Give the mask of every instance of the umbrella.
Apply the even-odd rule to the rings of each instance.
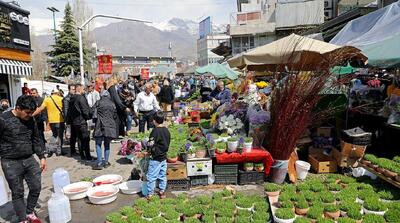
[[[302,70],[313,70],[318,67],[329,66],[330,61],[339,56],[340,60],[353,59],[358,59],[364,61],[367,59],[361,52],[359,49],[349,46],[339,46],[306,37],[301,36],[294,34],[288,36],[268,44],[256,48],[248,52],[235,56],[227,61],[230,66],[241,68],[247,67],[248,70],[280,70],[284,71],[287,68]]]
[[[233,70],[227,66],[222,64],[217,63],[213,63],[208,65],[207,65],[196,69],[196,73],[201,74],[210,73],[215,76],[215,77],[220,79],[223,78],[228,78],[232,80],[234,80],[238,78],[238,73]]]

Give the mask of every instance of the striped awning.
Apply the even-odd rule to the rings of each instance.
[[[28,76],[32,75],[32,66],[28,63],[20,61],[4,59],[0,59],[0,74],[7,74],[19,76]]]

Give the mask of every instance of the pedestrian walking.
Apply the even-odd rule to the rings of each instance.
[[[109,86],[108,91],[112,100],[116,106],[117,108],[117,115],[118,113],[117,122],[118,126],[117,130],[118,132],[118,136],[125,136],[125,129],[126,121],[125,123],[127,113],[130,112],[130,109],[124,105],[119,95],[119,93],[118,84],[116,84],[114,83],[116,82],[111,80],[108,85]]]
[[[68,92],[67,96],[64,97],[62,103],[63,101],[63,111],[64,115],[66,118],[66,129],[67,135],[66,133],[66,138],[69,138],[70,154],[71,157],[76,155],[78,154],[75,148],[77,139],[77,136],[75,131],[71,131],[71,123],[68,119],[69,104],[72,96],[76,93],[75,88],[75,84],[71,84],[69,85],[68,86]]]
[[[8,100],[6,99],[1,99],[0,102],[1,107],[0,108],[0,114],[8,111],[12,110],[12,107],[11,109],[10,104]]]
[[[159,194],[161,199],[165,198],[165,192],[167,184],[167,176],[166,178],[167,165],[166,160],[171,138],[168,128],[163,125],[165,118],[163,112],[159,111],[154,115],[154,120],[153,120],[155,127],[150,134],[149,141],[149,150],[150,158],[147,175],[146,174],[147,181],[148,199],[151,199],[154,193],[156,181],[159,180]]]
[[[52,156],[54,152],[58,157],[62,152],[62,147],[64,138],[64,134],[65,126],[64,119],[62,98],[58,90],[54,89],[49,97],[45,98],[41,106],[34,112],[33,116],[35,117],[46,110],[48,115],[48,123],[49,121],[53,137],[56,141],[56,149],[52,148],[48,153],[48,157]]]
[[[46,142],[44,133],[45,129],[45,123],[47,119],[47,117],[46,112],[42,112],[35,117],[35,121],[36,121],[40,137],[44,143]],[[38,106],[39,106],[43,103],[44,99],[43,98],[39,96],[38,91],[36,88],[32,88],[31,90],[31,94],[33,97],[37,105]]]
[[[91,115],[90,108],[84,94],[83,86],[79,84],[75,85],[76,94],[71,96],[69,105],[68,116],[68,123],[71,123],[71,132],[75,130],[77,137],[80,141],[79,153],[82,160],[86,160],[91,161],[92,157],[90,153],[90,134],[88,128],[87,120],[91,119]]]
[[[155,111],[160,110],[160,107],[156,98],[152,92],[152,84],[148,82],[145,86],[145,91],[139,93],[134,103],[134,106],[135,112],[139,114],[139,132],[145,132],[145,127],[147,123],[147,129],[153,128],[154,127],[153,122],[153,116],[155,113]]]
[[[174,92],[168,80],[166,78],[163,83],[163,85],[160,91],[159,98],[160,98],[161,106],[164,112],[169,112],[171,111],[171,107],[174,100]]]
[[[104,91],[101,96],[101,99],[94,105],[93,120],[95,126],[93,135],[95,139],[96,144],[97,162],[93,169],[100,170],[109,166],[110,166],[109,160],[110,150],[110,144],[112,140],[118,138],[117,131],[117,125],[116,121],[117,117],[117,110],[116,106],[111,99],[108,91]],[[104,161],[102,154],[102,145],[104,142]]]
[[[15,109],[4,113],[0,115],[0,152],[1,164],[4,175],[11,191],[13,207],[19,222],[24,223],[32,222],[35,223],[41,223],[40,219],[35,214],[34,209],[37,203],[41,190],[41,172],[46,169],[46,161],[44,155],[45,152],[44,145],[39,135],[36,123],[32,117],[37,107],[35,99],[32,96],[24,95],[18,98]],[[27,203],[24,202],[24,187],[23,180],[25,180],[30,192],[27,197]],[[37,154],[40,161],[40,166],[38,163],[32,154]]]
[[[135,121],[136,125],[138,124],[135,116],[133,106],[134,108],[133,102],[135,101],[135,97],[134,92],[131,91],[129,87],[127,82],[125,82],[122,86],[122,88],[119,94],[120,97],[122,102],[130,111],[126,113],[125,119],[126,127],[125,135],[131,130],[132,126],[132,122],[134,117],[135,117]]]

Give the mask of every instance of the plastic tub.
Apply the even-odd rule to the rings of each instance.
[[[119,192],[119,188],[117,186],[109,184],[105,184],[107,185],[102,185],[90,188],[87,192],[87,195],[91,203],[96,204],[107,204],[113,202],[117,197],[117,193]],[[101,194],[95,194],[101,192],[108,193],[108,195],[102,196],[99,195]]]
[[[134,194],[138,193],[142,191],[142,181],[138,180],[132,180],[130,181],[124,182],[119,185],[119,187],[120,191],[124,194]]]
[[[93,180],[93,183],[97,186],[101,185],[105,185],[109,184],[116,185],[120,184],[123,178],[122,177],[122,176],[115,174],[106,174],[108,175],[103,175],[98,177]]]
[[[76,200],[81,199],[86,197],[86,193],[89,189],[93,187],[93,183],[92,182],[88,182],[82,181],[83,182],[78,182],[74,183],[64,186],[62,190],[65,195],[71,200]],[[82,188],[81,189],[81,190],[78,189]]]
[[[311,166],[308,162],[298,160],[297,162],[296,160],[296,168],[297,178],[301,180],[304,180],[306,177]]]

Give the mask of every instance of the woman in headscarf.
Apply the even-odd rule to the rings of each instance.
[[[118,116],[117,115],[117,110],[116,106],[113,102],[108,91],[102,91],[101,98],[94,106],[93,122],[95,123],[95,127],[93,135],[96,143],[97,163],[92,169],[100,170],[109,166],[110,166],[109,160],[110,150],[110,144],[112,140],[118,138],[117,132],[118,126],[116,121]],[[104,162],[102,156],[102,145],[104,142]]]

